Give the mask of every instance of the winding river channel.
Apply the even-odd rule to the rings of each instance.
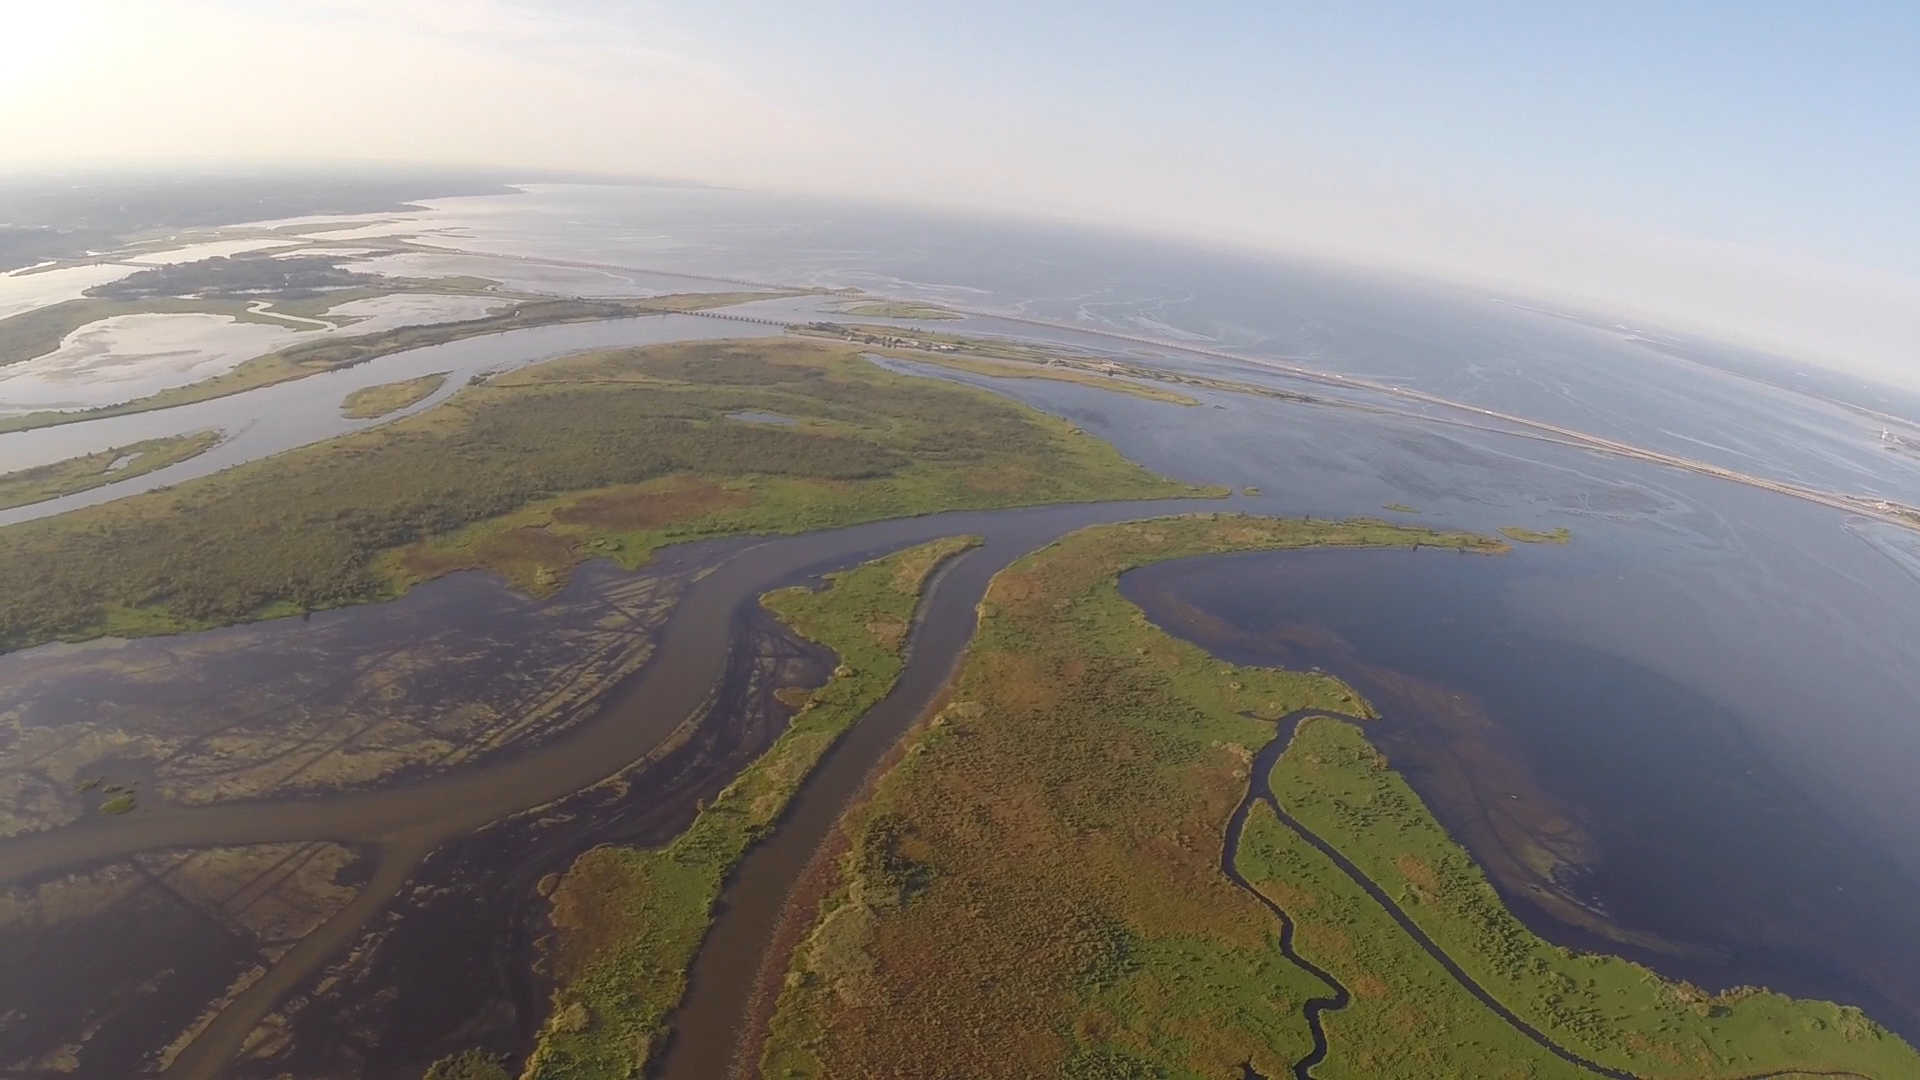
[[[1279,947],[1288,959],[1335,990],[1331,996],[1307,1000],[1302,1008],[1313,1039],[1312,1050],[1292,1067],[1295,1080],[1311,1080],[1311,1069],[1324,1060],[1330,1047],[1321,1017],[1326,1011],[1347,1007],[1351,992],[1330,974],[1299,955],[1293,946],[1294,924],[1287,912],[1246,879],[1238,870],[1237,855],[1249,812],[1257,803],[1265,803],[1282,824],[1327,858],[1363,890],[1414,941],[1474,998],[1515,1030],[1556,1057],[1584,1071],[1614,1080],[1634,1080],[1631,1073],[1597,1064],[1562,1047],[1514,1013],[1478,983],[1428,936],[1385,891],[1350,859],[1287,812],[1270,785],[1270,774],[1302,721],[1311,718],[1326,718],[1364,723],[1364,718],[1316,709],[1303,709],[1287,714],[1276,723],[1276,735],[1255,756],[1251,765],[1248,791],[1234,811],[1225,830],[1221,858],[1222,873],[1274,914],[1281,924]]]
[[[694,973],[697,988],[674,1060],[725,1049],[740,1012],[761,948],[770,935],[787,881],[813,850],[861,778],[944,681],[973,630],[976,606],[992,574],[1014,559],[1080,526],[1213,508],[1215,503],[1167,500],[940,514],[750,543],[714,542],[712,565],[691,584],[660,630],[654,652],[641,669],[612,688],[593,717],[553,741],[520,754],[412,783],[308,798],[230,802],[188,807],[152,806],[125,817],[102,817],[0,841],[0,882],[31,882],[152,851],[324,840],[372,849],[371,871],[358,893],[233,1000],[172,1062],[164,1076],[184,1078],[217,1077],[279,1001],[315,976],[408,882],[415,867],[440,844],[595,784],[656,752],[683,724],[712,722],[711,709],[747,615],[766,590],[929,539],[972,533],[985,541],[937,575],[923,601],[908,663],[893,693],[811,778],[783,828],[747,860],[729,891],[725,914]],[[676,1075],[717,1075],[699,1064],[677,1067]]]

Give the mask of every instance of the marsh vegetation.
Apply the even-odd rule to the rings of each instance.
[[[844,313],[857,316],[902,319],[943,320],[961,318],[958,314],[938,305],[928,303],[905,301],[876,300],[855,302],[840,308]]]
[[[1250,748],[1264,741],[1274,718],[1298,708],[1363,709],[1351,689],[1325,675],[1265,670],[1229,674],[1197,649],[1158,634],[1118,594],[1114,576],[1138,563],[1215,551],[1306,546],[1452,546],[1471,551],[1500,551],[1497,541],[1370,522],[1306,522],[1218,514],[1097,528],[1074,534],[1000,572],[982,604],[980,627],[945,706],[844,824],[849,855],[809,939],[797,950],[763,1061],[767,1077],[886,1075],[906,1062],[941,1061],[957,1076],[1235,1075],[1245,1062],[1274,1077],[1308,1048],[1299,1003],[1325,989],[1270,948],[1271,917],[1219,874],[1219,835],[1242,790]]]
[[[968,1077],[1290,1076],[1315,1047],[1306,1003],[1337,1000],[1321,1017],[1329,1047],[1315,1077],[1589,1076],[1489,1008],[1415,942],[1358,881],[1258,804],[1236,849],[1221,852],[1222,831],[1249,784],[1256,750],[1275,739],[1276,721],[1304,709],[1372,717],[1357,693],[1326,674],[1228,665],[1160,631],[1118,593],[1115,576],[1130,566],[1201,552],[1324,544],[1501,550],[1499,541],[1367,522],[1309,523],[1216,516],[1087,529],[1016,563],[996,578],[950,700],[842,825],[848,843],[834,891],[796,954],[762,1062],[767,1077],[885,1075],[930,1060]],[[1619,959],[1572,954],[1538,939],[1510,914],[1471,862],[1352,722],[1306,720],[1270,777],[1280,804],[1353,862],[1478,984],[1554,1045],[1635,1075],[1716,1078],[1837,1069],[1887,1079],[1920,1069],[1912,1049],[1853,1009],[1746,989],[1711,995]],[[1325,978],[1277,949],[1275,913],[1221,872],[1227,859],[1293,921],[1292,947]]]
[[[342,401],[342,415],[352,419],[372,419],[385,416],[418,403],[430,396],[444,384],[448,373],[439,372],[412,379],[360,388],[348,394]]]
[[[1568,544],[1571,539],[1571,532],[1566,526],[1544,531],[1515,526],[1507,526],[1499,530],[1502,535],[1515,542],[1535,544]]]
[[[533,326],[596,321],[665,312],[695,310],[788,294],[754,292],[746,293],[702,293],[624,300],[522,299],[505,311],[466,320],[405,326],[360,336],[320,337],[247,360],[221,374],[122,403],[78,410],[41,411],[0,418],[0,432],[28,430],[107,417],[140,413],[222,397],[348,367],[401,351]],[[23,360],[55,348],[73,329],[112,315],[148,312],[225,314],[240,320],[281,324],[273,310],[303,318],[349,300],[431,286],[437,291],[488,292],[468,282],[410,282],[386,288],[355,289],[277,305],[259,312],[238,298],[199,299],[167,298],[134,301],[82,300],[50,306],[0,321],[0,358]]]
[[[222,436],[220,431],[211,430],[144,441],[0,475],[0,510],[68,495],[138,476],[193,458],[217,445]]]
[[[341,257],[322,254],[282,256],[261,252],[169,264],[138,271],[118,280],[86,290],[87,297],[137,301],[162,297],[201,296],[257,296],[269,294],[285,298],[311,295],[326,290],[379,283],[379,276],[348,271],[340,266]]]
[[[1154,476],[1069,425],[984,391],[882,371],[847,347],[774,340],[691,343],[593,353],[538,365],[466,389],[443,406],[373,429],[151,493],[0,530],[0,647],[17,648],[57,638],[168,632],[392,597],[416,582],[458,569],[489,568],[531,591],[548,592],[581,560],[602,555],[634,567],[661,544],[731,532],[785,533],[944,509],[1201,493]],[[788,426],[742,424],[724,418],[745,408],[776,412],[801,422]]]
[[[1910,1047],[1855,1009],[1818,1001],[1798,1001],[1749,986],[1716,993],[1667,979],[1622,958],[1571,952],[1540,939],[1509,912],[1467,852],[1448,836],[1414,792],[1353,723],[1316,717],[1302,722],[1271,772],[1271,786],[1282,809],[1343,855],[1481,989],[1552,1043],[1603,1068],[1645,1078],[1739,1077],[1807,1071],[1887,1078],[1912,1074],[1920,1060]],[[1489,1054],[1522,1075],[1591,1076],[1548,1054],[1483,1005],[1465,985],[1413,941],[1358,881],[1263,808],[1256,807],[1238,853],[1240,870],[1297,918],[1306,954],[1355,991],[1350,1006],[1327,1016],[1329,1075],[1479,1077]]]
[[[819,689],[787,691],[799,712],[771,748],[701,811],[691,827],[663,849],[643,850],[610,846],[593,849],[578,859],[553,889],[551,957],[557,982],[552,1009],[525,1074],[536,1080],[576,1080],[633,1075],[644,1067],[664,1034],[663,1020],[684,991],[687,967],[704,934],[723,880],[747,847],[774,825],[795,790],[830,746],[890,689],[901,668],[905,642],[924,583],[942,562],[976,543],[965,537],[933,541],[831,576],[821,592],[795,587],[766,595],[762,602],[798,633],[831,649],[841,660],[832,678]]]

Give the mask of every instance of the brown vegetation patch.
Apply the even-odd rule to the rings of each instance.
[[[425,544],[414,544],[401,549],[393,556],[395,565],[410,580],[429,580],[455,571],[476,568],[480,563],[469,551],[432,547]]]
[[[617,946],[629,928],[631,918],[624,901],[643,885],[634,881],[635,864],[613,848],[600,847],[579,856],[552,891],[550,919],[555,932],[547,941],[552,974],[563,982],[573,977],[597,952]]]
[[[450,548],[417,543],[400,550],[395,557],[401,570],[421,581],[457,570],[488,569],[498,573],[518,588],[542,595],[561,583],[565,573],[577,560],[578,550],[572,539],[548,530],[544,525],[529,525],[483,532],[466,545]]]
[[[496,566],[520,563],[544,565],[564,565],[572,561],[575,548],[572,541],[541,526],[524,526],[485,534],[474,546],[474,550],[482,561]]]
[[[775,699],[790,708],[799,708],[805,705],[815,692],[815,688],[795,686],[777,688],[774,692]]]
[[[1285,881],[1276,879],[1269,879],[1256,883],[1259,890],[1276,904],[1290,913],[1296,913],[1313,910],[1319,903],[1319,898],[1311,892]]]
[[[695,478],[680,478],[669,484],[630,485],[584,496],[554,511],[554,518],[562,523],[612,531],[635,531],[654,528],[724,510],[741,508],[751,502],[750,495]]]
[[[1389,1017],[1395,1030],[1403,1035],[1413,1035],[1425,1029],[1429,1022],[1429,1018],[1423,1011],[1411,1004],[1402,1004],[1393,1010]]]
[[[1002,709],[1028,714],[1043,713],[1059,700],[1060,687],[1056,672],[1048,670],[1040,657],[1026,653],[994,653],[982,656],[980,661],[996,689],[995,704]]]
[[[1351,978],[1348,983],[1351,990],[1358,997],[1377,1000],[1385,998],[1390,992],[1386,983],[1375,975],[1368,973]]]
[[[906,620],[890,618],[881,618],[868,621],[865,625],[868,632],[880,646],[891,650],[897,648],[905,639],[909,626]]]
[[[910,591],[918,592],[932,569],[932,563],[940,556],[938,552],[929,550],[917,553],[913,552],[903,553],[898,559],[892,582],[895,588],[904,592]]]
[[[1309,923],[1300,926],[1300,936],[1303,942],[1303,954],[1320,957],[1343,956],[1351,952],[1351,940],[1346,933],[1333,926],[1322,923]]]
[[[1435,869],[1425,861],[1409,852],[1396,857],[1395,866],[1409,882],[1427,893],[1431,893],[1437,890],[1439,884]]]

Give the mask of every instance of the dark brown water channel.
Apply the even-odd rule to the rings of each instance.
[[[1160,626],[1232,662],[1328,670],[1350,681],[1381,711],[1369,734],[1486,870],[1510,906],[1544,936],[1570,946],[1629,955],[1669,975],[1712,987],[1748,984],[1855,1004],[1910,1038],[1920,1033],[1920,974],[1909,961],[1920,930],[1913,883],[1850,822],[1808,797],[1790,767],[1756,750],[1747,717],[1703,691],[1630,660],[1565,638],[1549,613],[1554,575],[1572,572],[1570,553],[1523,549],[1504,559],[1464,559],[1438,552],[1310,551],[1234,555],[1157,564],[1124,575],[1121,590]],[[1685,629],[1647,624],[1642,635],[1670,634],[1681,648]]]
[[[698,794],[711,791],[772,735],[774,725],[741,723],[773,686],[820,668],[820,659],[768,626],[756,598],[769,589],[935,537],[978,533],[986,542],[934,579],[899,687],[869,724],[862,724],[806,786],[786,826],[743,867],[715,938],[740,958],[752,957],[770,932],[782,882],[804,860],[866,770],[943,681],[972,631],[976,604],[994,570],[1082,525],[1214,508],[1216,504],[1158,501],[935,515],[770,540],[716,542],[665,553],[659,567],[676,576],[677,601],[658,623],[644,664],[586,705],[585,715],[559,734],[434,770],[417,769],[352,789],[182,806],[149,799],[131,815],[97,816],[0,840],[0,885],[43,891],[124,865],[163,884],[174,853],[285,844],[288,864],[324,851],[349,852],[353,861],[331,879],[353,885],[350,897],[325,909],[314,928],[259,961],[257,973],[235,983],[230,1002],[175,1054],[165,1076],[220,1076],[241,1050],[282,1061],[315,1061],[299,1044],[340,1036],[285,1010],[333,991],[351,969],[342,952],[383,949],[392,971],[519,965],[526,960],[526,919],[509,911],[463,923],[456,913],[528,899],[533,878],[607,832],[593,828],[603,815],[622,835],[664,837],[683,824]],[[112,976],[111,963],[70,964],[44,945],[0,983],[0,1013],[34,1014],[40,986],[62,986],[81,1029],[119,1022],[120,1037],[58,1043],[57,1033],[11,1023],[0,1035],[7,1061],[55,1069],[64,1059],[89,1076],[153,1072],[160,1047],[190,1025],[154,1026],[151,1018],[189,1021],[201,1006],[180,988],[89,986],[84,973]],[[358,1006],[366,1025],[387,1027],[378,1060],[300,1068],[300,1075],[408,1075],[433,1055],[420,1044],[450,1036],[444,1027],[459,1020],[412,1001],[404,978],[372,1007]],[[207,698],[246,692],[249,664],[222,653],[220,680],[197,679],[194,668],[205,634],[139,643],[179,666],[178,678]],[[493,579],[464,575],[432,585],[448,614],[479,639],[509,594]],[[733,1041],[724,1016],[707,1029],[690,1017],[676,1054]],[[315,616],[327,632],[351,635],[356,620],[382,626],[382,605]],[[30,680],[33,662],[58,665],[55,651],[0,658],[0,680]],[[469,1018],[488,1032],[528,1026],[542,1001],[522,1000],[514,1019]],[[493,690],[478,670],[464,686],[427,682],[437,695],[485,699]],[[591,568],[564,596],[630,579],[607,568]],[[422,1021],[412,1039],[372,1014],[396,1012]],[[462,939],[458,928],[499,932],[505,919],[506,942]],[[476,865],[515,850],[514,864],[481,874]],[[144,678],[163,693],[175,677],[146,671]],[[143,1034],[121,1023],[129,1015],[151,1017]],[[703,958],[695,987],[710,985],[712,961]],[[192,709],[197,694],[176,692],[180,709]],[[118,767],[136,772],[147,763],[129,759]],[[285,671],[262,664],[261,679]]]

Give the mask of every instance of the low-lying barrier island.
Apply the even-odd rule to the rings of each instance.
[[[1571,531],[1565,527],[1557,527],[1551,530],[1537,530],[1515,526],[1507,526],[1499,530],[1502,535],[1516,542],[1534,544],[1568,544],[1571,540]]]

